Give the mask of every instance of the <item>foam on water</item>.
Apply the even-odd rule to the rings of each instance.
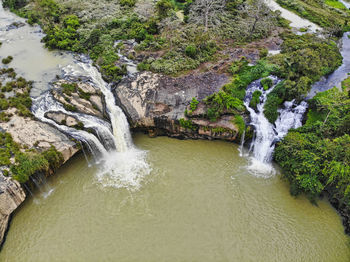
[[[144,178],[151,172],[151,168],[147,161],[147,152],[136,148],[132,148],[128,150],[123,152],[119,152],[115,151],[105,156],[101,164],[99,164],[97,174],[96,176],[99,183],[105,187],[123,188],[127,188],[131,190],[135,190],[139,189]]]

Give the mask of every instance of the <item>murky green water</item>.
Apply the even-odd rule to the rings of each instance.
[[[326,201],[319,202],[319,207],[313,206],[305,199],[296,199],[290,196],[287,185],[277,177],[266,180],[252,176],[245,171],[246,160],[239,157],[236,145],[222,142],[204,141],[181,141],[163,137],[150,139],[142,135],[136,135],[135,142],[138,147],[149,151],[148,158],[153,170],[144,180],[141,188],[135,192],[125,189],[105,188],[96,181],[94,168],[89,168],[83,156],[76,157],[60,170],[49,182],[54,191],[46,199],[40,194],[26,202],[14,217],[4,246],[0,256],[0,261],[147,261],[326,261],[350,261],[349,238],[344,234],[340,218]]]

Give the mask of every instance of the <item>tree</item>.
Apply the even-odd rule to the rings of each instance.
[[[247,26],[249,33],[248,39],[253,39],[253,35],[258,31],[259,24],[263,24],[265,26],[272,26],[266,21],[273,20],[270,10],[265,3],[261,0],[251,0],[243,5],[242,9],[240,10],[243,16],[244,16],[248,19],[246,19]]]
[[[158,14],[159,17],[162,18],[163,18],[167,17],[170,10],[174,8],[173,7],[172,3],[168,0],[161,0],[156,3],[156,7]]]
[[[217,25],[220,23],[219,16],[223,11],[225,7],[226,1],[224,0],[196,0],[195,2],[191,4],[190,9],[190,21],[194,23],[203,25],[205,29],[205,31],[207,31],[209,27],[214,27],[212,26]]]

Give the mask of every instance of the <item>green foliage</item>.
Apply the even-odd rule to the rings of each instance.
[[[263,87],[265,91],[271,88],[273,84],[273,83],[272,79],[267,77],[268,78],[263,78],[260,82]]]
[[[262,94],[262,92],[258,90],[254,91],[254,92],[252,96],[252,98],[250,102],[249,107],[253,108],[253,109],[257,110],[257,106],[260,102],[260,98]]]
[[[260,59],[267,57],[268,53],[268,49],[266,48],[264,48],[259,51],[259,55]]]
[[[283,81],[282,81],[267,95],[267,99],[264,106],[264,111],[263,111],[265,116],[269,121],[271,123],[275,123],[278,117],[278,111],[277,111],[280,106],[284,101],[285,94],[285,90]]]
[[[277,110],[284,101],[290,101],[294,99],[300,100],[308,93],[311,88],[312,84],[319,80],[322,76],[332,73],[342,62],[342,57],[335,43],[327,41],[310,34],[298,35],[288,33],[283,35],[284,40],[281,53],[272,57],[268,58],[270,62],[277,64],[279,67],[275,74],[284,79],[267,97],[264,109],[265,115],[270,122],[274,123],[278,115]]]
[[[15,10],[19,9],[23,7],[27,4],[27,1],[25,0],[3,0],[3,3],[4,7],[8,7],[11,10]]]
[[[337,0],[325,0],[325,4],[326,4],[332,7],[344,10],[346,10],[348,9],[344,6],[345,5]]]
[[[4,85],[0,82],[1,91],[0,96],[0,110],[6,110],[11,107],[17,108],[17,114],[21,116],[28,117],[33,116],[30,110],[32,105],[32,101],[29,93],[32,87],[33,82],[27,81],[22,77],[18,77],[16,80],[16,74],[12,68],[7,69],[3,68],[0,71],[0,75],[5,79],[9,77],[13,79],[12,81],[9,81]],[[10,115],[4,112],[1,112],[1,121],[5,122],[9,121],[9,117]],[[8,94],[8,98],[6,98],[5,93],[14,91],[14,94]]]
[[[2,63],[5,64],[9,64],[13,59],[13,57],[12,56],[8,56],[8,57],[2,59]]]
[[[120,0],[120,5],[126,7],[131,7],[135,6],[136,2],[136,0]]]
[[[63,106],[65,109],[65,110],[75,112],[77,112],[78,109],[77,108],[75,105],[68,104],[64,103]]]
[[[184,128],[192,130],[196,130],[196,127],[191,120],[187,120],[182,118],[180,119],[179,120],[180,126]]]
[[[199,101],[194,97],[193,97],[191,102],[190,105],[191,111],[192,111],[196,110],[199,103]]]
[[[77,88],[78,87],[76,83],[63,83],[61,84],[62,90],[63,93],[69,95],[70,97],[72,93],[75,92],[76,92]]]
[[[80,51],[81,49],[78,32],[77,31],[80,25],[78,17],[74,15],[70,15],[65,17],[62,24],[50,27],[45,31],[46,35],[43,39],[47,48],[51,49],[58,49],[76,51]]]
[[[246,125],[244,119],[241,115],[235,115],[234,124],[238,127],[239,133],[239,135],[242,135],[246,128]]]
[[[63,155],[59,152],[57,151],[55,147],[51,146],[50,149],[47,150],[41,153],[42,157],[43,157],[48,161],[50,170],[54,172],[63,164],[64,160]]]
[[[245,96],[246,88],[250,83],[260,78],[265,77],[269,75],[276,70],[276,67],[264,60],[259,60],[256,65],[250,66],[247,60],[243,56],[243,58],[235,62],[231,65],[229,70],[233,75],[233,81],[229,84],[223,86],[222,90],[217,93],[207,97],[205,100],[205,102],[208,107],[207,116],[211,121],[215,121],[222,114],[227,113],[231,113],[237,115],[241,114],[246,111],[243,102]]]
[[[327,0],[323,1],[313,0],[304,1],[300,0],[276,0],[280,5],[296,13],[300,16],[305,18],[325,28],[330,27],[339,27],[346,31],[346,23],[349,19],[349,12],[340,12],[335,8],[339,8],[345,10],[345,8],[340,2],[333,0]]]
[[[62,164],[64,160],[62,154],[53,147],[41,153],[31,152],[25,153],[20,150],[20,146],[14,142],[11,135],[7,133],[0,132],[0,166],[9,166],[14,179],[18,180],[20,183],[24,183],[28,181],[29,177],[34,174],[40,172],[46,174],[49,170],[54,171]],[[15,157],[15,164],[11,164],[10,158]],[[7,176],[9,173],[7,170]]]
[[[185,54],[190,57],[193,58],[195,58],[197,53],[197,48],[193,45],[188,45],[185,50]]]
[[[336,198],[342,203],[349,207],[350,205],[350,164],[350,100],[345,92],[341,92],[336,88],[332,89],[318,94],[309,101],[310,107],[306,123],[303,127],[290,131],[286,137],[277,145],[274,156],[276,161],[280,164],[283,169],[283,174],[291,183],[291,190],[294,195],[304,193],[313,201],[326,190],[332,198]]]
[[[167,17],[170,11],[171,10],[173,9],[173,5],[172,5],[171,1],[167,0],[160,0],[156,3],[156,7],[158,15],[161,19]]]

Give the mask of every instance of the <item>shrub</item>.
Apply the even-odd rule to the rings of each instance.
[[[13,59],[13,57],[12,56],[8,56],[7,58],[2,59],[2,63],[5,64],[9,64]]]
[[[120,0],[120,5],[122,6],[126,6],[131,7],[135,6],[136,2],[136,0]]]
[[[182,118],[180,119],[179,120],[180,126],[185,128],[188,129],[195,130],[196,128],[191,120],[186,120]]]
[[[192,111],[196,110],[199,103],[199,101],[194,97],[193,97],[191,102],[190,105],[191,111]]]
[[[190,57],[193,58],[195,58],[197,53],[197,48],[193,45],[188,45],[185,50],[185,54]]]
[[[261,83],[261,84],[263,87],[265,91],[272,87],[273,83],[273,80],[272,79],[267,77],[268,78],[263,78],[260,83]]]
[[[158,15],[161,19],[167,17],[169,12],[173,9],[173,5],[172,5],[171,1],[167,0],[161,0],[156,3],[156,7]]]
[[[253,109],[257,110],[257,106],[260,102],[260,98],[262,94],[262,92],[258,90],[254,91],[254,92],[252,96],[252,98],[250,102],[249,107],[253,108]]]

